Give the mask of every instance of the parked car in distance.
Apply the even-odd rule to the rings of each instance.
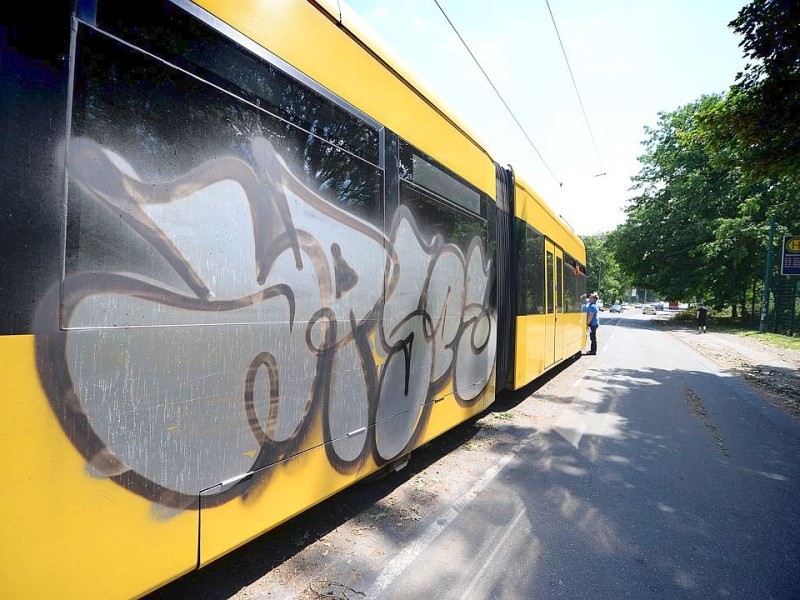
[[[610,308],[609,311],[612,313],[621,313],[622,309],[621,305],[617,304],[613,304]]]
[[[642,313],[646,315],[656,315],[657,313],[656,308],[651,305],[647,305],[642,308]]]

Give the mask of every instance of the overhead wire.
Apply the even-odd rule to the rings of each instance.
[[[602,159],[581,97],[569,60],[567,56],[563,42],[559,32],[553,12],[550,5],[549,0],[545,0],[559,43],[563,55],[565,60],[580,107],[587,127],[594,150],[599,163],[601,172],[593,177],[598,177],[606,174]]]
[[[478,60],[445,11],[440,4],[438,0],[433,0],[436,5],[467,51],[510,115],[534,151],[555,181],[556,181],[560,187],[563,183],[557,177],[544,158],[507,103]]]

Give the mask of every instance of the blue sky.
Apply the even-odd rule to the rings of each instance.
[[[539,158],[469,56],[433,0],[344,0],[456,114],[463,118],[498,162],[511,165],[581,235],[611,231],[625,219],[623,210],[632,194],[630,178],[639,172],[645,126],[656,126],[658,111],[671,111],[706,94],[725,92],[745,63],[738,45],[740,39],[727,25],[747,2],[737,0],[549,0],[594,137],[593,145],[545,0],[504,0],[495,3],[473,0],[438,0],[510,107],[545,161]]]

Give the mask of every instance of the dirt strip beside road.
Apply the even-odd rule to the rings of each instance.
[[[744,336],[728,333],[710,331],[704,334],[700,334],[690,326],[667,323],[670,333],[723,368],[737,375],[772,404],[785,410],[800,420],[800,351],[775,347],[759,340],[756,335]]]

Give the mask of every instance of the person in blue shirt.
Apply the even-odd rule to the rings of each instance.
[[[589,304],[586,310],[586,322],[590,330],[590,350],[586,353],[589,355],[596,355],[597,351],[597,339],[596,332],[599,325],[597,304],[598,296],[596,292],[589,295]]]

